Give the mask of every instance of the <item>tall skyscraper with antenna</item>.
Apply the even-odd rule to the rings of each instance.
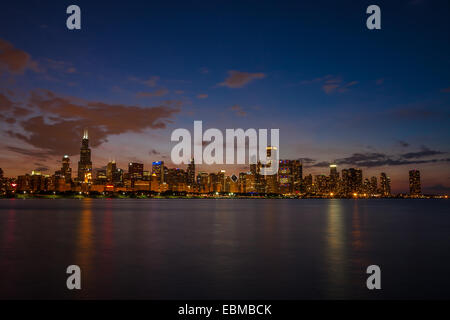
[[[90,183],[92,180],[92,168],[91,155],[91,151],[89,147],[89,143],[88,130],[84,129],[82,142],[80,152],[80,159],[78,163],[78,181],[82,183]]]

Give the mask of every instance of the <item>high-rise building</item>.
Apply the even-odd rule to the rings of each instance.
[[[70,167],[70,159],[68,155],[64,155],[62,162],[61,174],[64,178],[66,183],[71,183],[72,177],[72,170]]]
[[[409,173],[409,181],[410,195],[413,196],[420,196],[421,194],[421,190],[420,171],[418,170],[410,170]]]
[[[351,168],[347,169],[343,169],[342,171],[341,188],[341,192],[345,195],[349,195],[355,193],[361,192],[362,190],[363,183],[362,178],[362,170],[360,169]]]
[[[191,162],[188,164],[187,169],[187,185],[191,187],[194,187],[195,183],[195,164],[194,159],[191,159]]]
[[[129,178],[131,181],[142,180],[143,178],[144,165],[142,163],[130,162],[128,166],[128,170]]]
[[[329,188],[330,192],[335,194],[336,193],[338,192],[339,174],[337,170],[337,165],[335,164],[331,164],[330,167],[330,176]]]
[[[278,193],[278,184],[277,173],[270,175],[265,175],[265,187],[266,185],[265,192],[268,193]],[[278,152],[277,148],[272,146],[268,146],[266,149],[267,155],[267,163],[262,167],[265,169],[270,170],[274,165],[275,161],[277,161],[277,152]]]
[[[296,191],[300,191],[302,176],[302,163],[298,160],[279,160],[278,176],[278,180],[279,192],[283,194],[287,194],[292,193]]]
[[[85,129],[83,135],[82,143],[80,151],[80,159],[78,163],[78,181],[81,183],[91,183],[92,179],[92,172],[91,151],[89,145],[88,131],[89,130]]]
[[[382,196],[387,197],[391,196],[390,178],[385,174],[387,173],[381,173],[380,176],[380,192]]]
[[[114,177],[115,177],[117,170],[117,166],[115,161],[113,160],[108,162],[106,171],[107,179],[109,183],[114,183],[115,181]]]
[[[157,177],[160,184],[161,184],[165,182],[165,177],[164,162],[162,161],[152,162],[152,174],[155,174]]]

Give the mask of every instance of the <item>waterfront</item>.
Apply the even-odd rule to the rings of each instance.
[[[0,201],[0,298],[53,298],[76,299],[82,298],[169,299],[361,299],[450,298],[450,278],[447,273],[450,266],[450,213],[448,200],[397,200],[391,199],[369,200],[310,199],[294,200],[270,199],[210,200],[203,199],[105,200],[28,200],[8,199]],[[82,272],[82,291],[70,291],[66,289],[66,267],[72,264],[80,265]],[[370,291],[366,289],[366,267],[372,264],[380,265],[382,273],[382,291]]]

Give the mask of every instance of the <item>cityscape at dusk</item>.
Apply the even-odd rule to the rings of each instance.
[[[333,317],[376,313],[383,302],[399,301],[399,309],[416,311],[417,300],[450,300],[450,75],[450,0],[326,0],[196,1],[18,0],[1,2],[0,11],[0,300],[109,300],[114,305],[99,304],[102,318],[108,310],[121,318],[119,300],[145,300],[132,306],[123,304],[124,318],[135,312],[157,319],[295,319],[307,314],[309,305],[314,314],[329,310]],[[68,313],[82,317],[88,303],[64,305],[59,317]],[[13,315],[25,308],[36,314],[54,309],[40,303],[28,308],[11,303]],[[365,310],[359,313],[347,300],[357,301]],[[377,300],[377,304],[361,304],[362,300]],[[332,300],[346,300],[342,303],[325,304]],[[415,300],[411,309],[404,300]]]
[[[152,163],[151,170],[144,170],[144,163],[134,162],[129,162],[127,171],[119,168],[115,160],[109,161],[103,169],[93,170],[93,166],[89,144],[89,130],[85,129],[82,136],[79,160],[76,173],[72,171],[71,163],[69,155],[64,155],[61,161],[62,167],[52,175],[36,171],[10,179],[5,176],[3,171],[0,167],[0,191],[3,195],[14,196],[18,193],[22,194],[33,194],[51,192],[61,194],[69,194],[73,191],[77,194],[93,194],[112,195],[116,193],[144,193],[190,195],[224,195],[261,196],[276,195],[309,197],[380,198],[387,198],[395,196],[391,191],[391,181],[389,176],[383,172],[378,176],[364,177],[362,169],[354,168],[343,169],[339,173],[337,165],[333,163],[329,164],[329,175],[323,174],[313,176],[310,174],[303,176],[303,163],[299,160],[279,160],[279,166],[276,175],[262,175],[260,171],[262,166],[261,162],[250,164],[248,172],[241,172],[237,175],[227,175],[226,170],[221,170],[217,173],[197,172],[194,158],[185,170],[180,168],[169,168],[164,165],[164,161],[156,161]],[[402,195],[416,198],[422,196],[420,170],[409,170],[409,195]],[[449,197],[446,195],[428,195],[434,196]],[[272,147],[266,147],[272,152]]]
[[[191,128],[194,120],[201,120],[210,128],[280,128],[280,159],[301,160],[305,172],[315,175],[327,173],[329,164],[334,162],[341,168],[361,168],[369,178],[384,172],[391,176],[393,193],[407,193],[409,189],[408,170],[421,170],[423,192],[429,194],[449,193],[449,115],[450,91],[448,41],[430,42],[429,31],[438,39],[448,38],[445,11],[434,8],[448,4],[439,1],[433,7],[426,1],[398,1],[384,3],[389,13],[382,21],[389,31],[367,32],[360,8],[351,2],[327,3],[327,10],[307,2],[289,2],[284,5],[287,10],[271,11],[270,5],[260,5],[254,17],[248,4],[191,7],[183,4],[175,9],[169,5],[134,2],[124,14],[120,4],[110,3],[105,13],[101,1],[79,1],[85,12],[82,29],[74,33],[63,29],[66,15],[63,2],[30,2],[23,13],[19,5],[8,5],[0,12],[0,149],[0,166],[8,177],[16,177],[32,170],[50,175],[60,168],[62,155],[68,154],[74,164],[78,162],[80,134],[85,126],[90,130],[94,169],[100,169],[115,158],[119,168],[127,168],[129,162],[142,162],[149,168],[152,162],[162,160],[170,167],[170,132],[177,128]],[[248,166],[197,166],[197,171],[216,172],[224,169],[230,174],[248,171]],[[421,24],[409,24],[410,20],[420,20]],[[163,19],[170,12],[172,19]]]

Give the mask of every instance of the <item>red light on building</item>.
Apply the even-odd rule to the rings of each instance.
[[[17,184],[15,183],[11,183],[11,187],[14,188],[18,187],[17,186]]]

